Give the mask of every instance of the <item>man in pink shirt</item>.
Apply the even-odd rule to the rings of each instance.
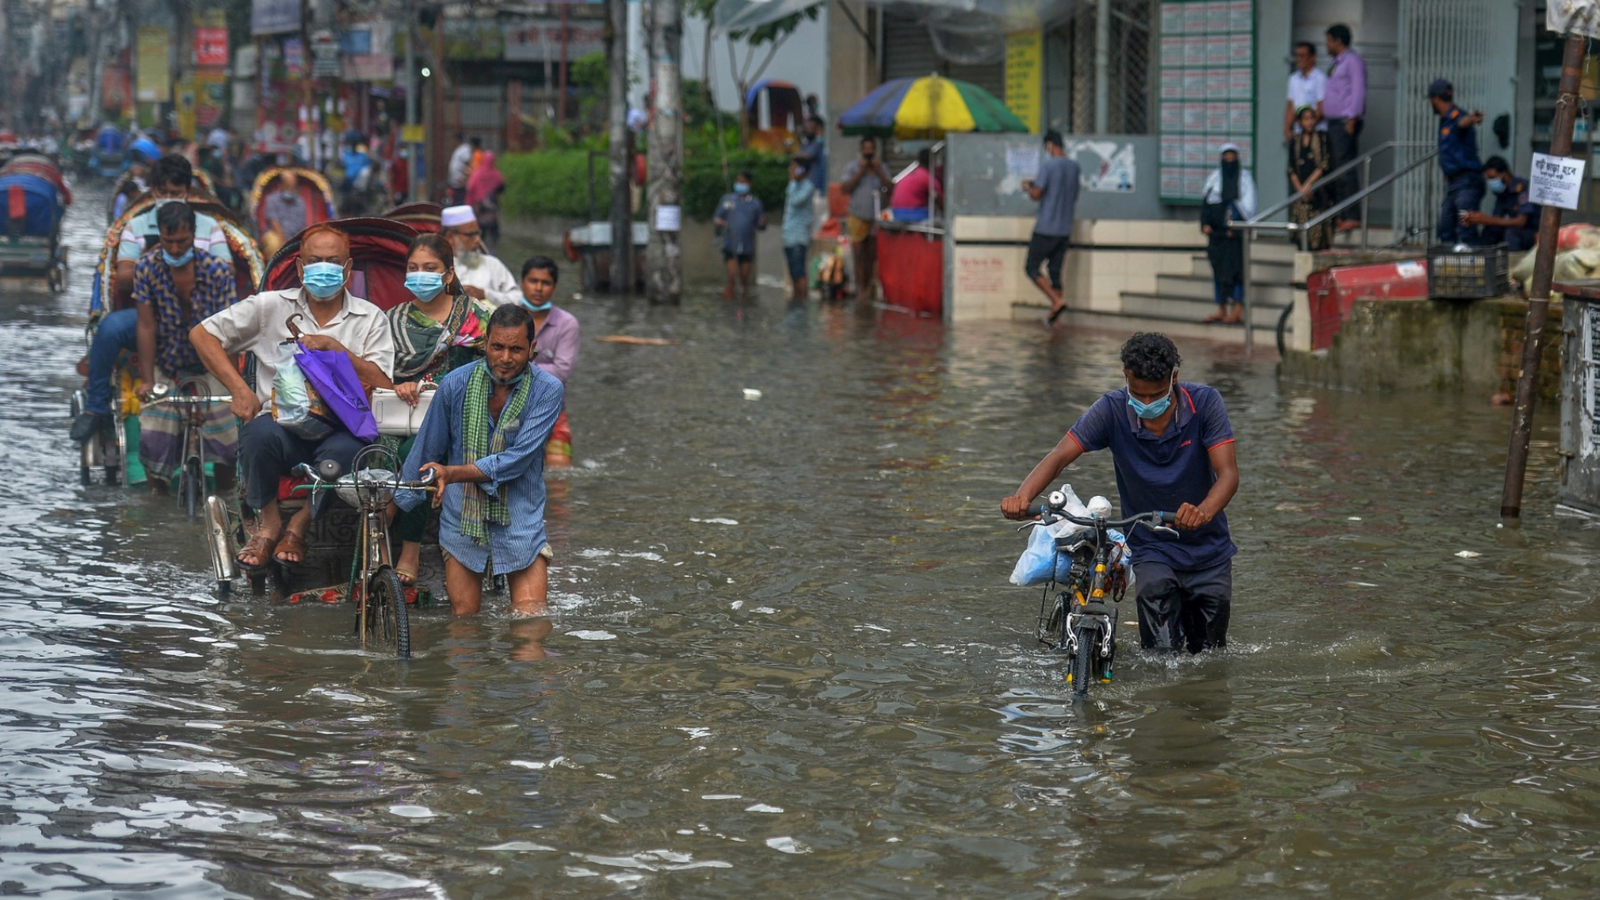
[[[934,178],[930,163],[931,157],[929,149],[925,148],[918,152],[916,167],[895,183],[891,196],[891,210],[894,219],[900,221],[925,221],[929,216],[929,194],[931,189],[935,197],[935,204],[942,208],[942,190],[937,179]]]
[[[1344,24],[1336,24],[1326,29],[1325,44],[1334,61],[1325,86],[1322,112],[1328,131],[1330,163],[1335,169],[1359,157],[1359,137],[1363,124],[1367,91],[1367,75],[1364,61],[1350,46],[1353,38],[1351,30]],[[1358,191],[1360,185],[1353,171],[1332,180],[1329,202],[1335,204]],[[1340,214],[1336,229],[1343,231],[1359,228],[1359,205],[1348,208]]]

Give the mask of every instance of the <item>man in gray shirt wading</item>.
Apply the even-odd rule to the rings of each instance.
[[[1022,187],[1029,197],[1040,204],[1035,226],[1029,243],[1025,267],[1026,276],[1051,300],[1052,309],[1043,322],[1050,328],[1068,307],[1061,293],[1063,263],[1069,242],[1080,183],[1080,172],[1078,164],[1064,155],[1064,141],[1059,131],[1051,130],[1044,135],[1044,144],[1047,155],[1039,168],[1036,179],[1022,181]],[[1041,264],[1047,264],[1048,280],[1040,270]]]

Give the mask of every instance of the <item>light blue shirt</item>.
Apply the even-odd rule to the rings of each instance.
[[[811,201],[815,191],[814,185],[807,179],[789,181],[786,188],[784,217],[782,229],[783,246],[808,245],[811,237],[813,218]]]
[[[489,480],[478,485],[486,494],[502,498],[508,506],[510,525],[488,524],[488,547],[482,546],[460,532],[464,487],[459,482],[446,485],[439,529],[441,547],[468,568],[478,572],[485,572],[492,557],[496,574],[510,574],[531,566],[548,540],[543,516],[546,494],[543,472],[546,443],[564,406],[564,387],[558,378],[533,365],[526,377],[535,379],[520,420],[495,423],[493,427],[506,433],[506,449],[474,461]],[[486,363],[482,361],[453,370],[440,381],[403,470],[404,480],[418,479],[422,465],[432,461],[452,466],[465,464],[463,427],[467,385],[471,374]],[[410,510],[429,499],[424,492],[400,491],[394,499],[402,509]]]

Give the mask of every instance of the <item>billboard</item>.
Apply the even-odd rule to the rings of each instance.
[[[137,28],[136,47],[136,99],[140,102],[167,102],[171,96],[171,76],[169,64],[169,31],[166,26],[154,25],[142,25]]]
[[[251,34],[255,36],[268,35],[299,31],[301,27],[302,0],[252,0]]]

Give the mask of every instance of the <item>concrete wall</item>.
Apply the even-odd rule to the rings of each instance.
[[[1189,221],[1075,220],[1071,247],[1063,269],[1063,294],[1075,309],[1117,313],[1122,311],[1122,292],[1155,293],[1157,275],[1190,273],[1194,254],[1204,250],[1197,228]],[[1026,279],[1023,270],[1034,218],[1010,216],[956,216],[947,246],[947,317],[952,321],[1013,318],[1015,303],[1046,305],[1043,295]]]
[[[1329,351],[1313,353],[1290,349],[1280,366],[1280,378],[1325,387],[1362,392],[1433,390],[1457,391],[1489,397],[1508,390],[1519,367],[1527,303],[1516,299],[1503,298],[1470,302],[1417,299],[1357,301]],[[1540,387],[1541,397],[1554,398],[1559,383],[1560,361],[1559,339],[1546,342]],[[1552,308],[1552,321],[1546,334],[1560,334],[1558,308]]]

